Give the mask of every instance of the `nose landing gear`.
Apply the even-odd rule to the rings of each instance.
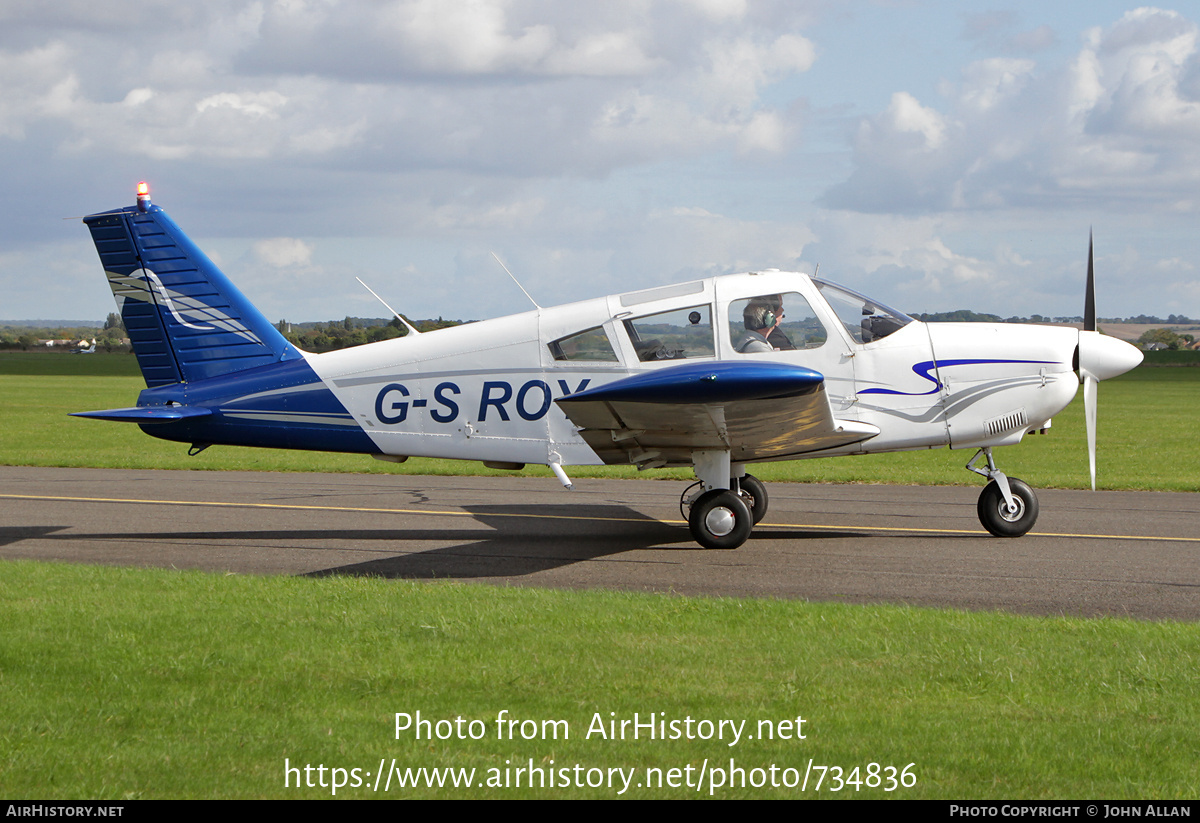
[[[1035,525],[1039,512],[1037,497],[1031,488],[1021,480],[1008,477],[996,468],[990,448],[984,447],[979,450],[966,466],[967,469],[988,478],[990,482],[984,487],[977,504],[977,513],[981,523],[988,532],[997,537],[1018,537],[1024,535]],[[987,469],[974,466],[981,456],[987,456]]]

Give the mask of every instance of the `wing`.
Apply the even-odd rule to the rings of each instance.
[[[879,434],[877,426],[833,418],[821,374],[810,369],[781,363],[747,361],[736,363],[691,363],[638,374],[554,401],[580,430],[580,435],[606,464],[634,463],[643,469],[666,465],[691,465],[694,450],[729,450],[734,463],[788,458],[861,441]]]

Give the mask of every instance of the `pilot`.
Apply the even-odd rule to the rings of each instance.
[[[743,312],[744,327],[748,330],[735,349],[741,353],[766,353],[778,350],[767,340],[777,328],[782,319],[777,315],[768,299],[760,298],[749,301]]]
[[[771,309],[779,320],[778,324],[769,332],[765,335],[769,344],[777,351],[794,351],[796,347],[781,327],[786,316],[784,312],[782,295],[775,295],[766,299]]]

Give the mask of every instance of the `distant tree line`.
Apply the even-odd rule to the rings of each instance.
[[[0,325],[0,350],[30,350],[44,346],[44,340],[57,340],[90,341],[96,339],[96,351],[129,351],[129,346],[125,329],[119,315],[114,312],[109,314],[101,329],[95,326],[59,327],[38,327],[23,325]]]
[[[407,336],[408,331],[400,319],[346,317],[341,321],[292,323],[281,319],[275,327],[292,343],[302,350],[313,352],[324,352]],[[418,331],[423,332],[459,325],[469,321],[447,320],[439,316],[435,319],[409,321]]]
[[[1135,317],[1129,317],[1122,321],[1107,321],[1110,322],[1122,322],[1132,324],[1154,324],[1177,325],[1191,325],[1200,324],[1200,320],[1193,319],[1182,315],[1171,314],[1165,320],[1156,316],[1139,315]]]
[[[405,336],[409,332],[399,319],[346,317],[342,320],[295,323],[282,320],[275,325],[291,343],[306,351],[323,352]],[[43,348],[45,340],[97,341],[96,351],[130,351],[127,334],[119,315],[111,312],[101,329],[94,326],[67,326],[41,327],[25,325],[0,325],[0,350],[30,350]],[[421,332],[459,325],[468,321],[439,318],[410,321]]]
[[[1045,316],[1038,314],[1034,314],[1027,317],[1015,316],[1004,318],[999,315],[975,312],[970,310],[962,309],[956,311],[932,313],[921,313],[912,316],[925,322],[985,322],[989,323],[1042,324],[1060,323],[1058,324],[1081,323],[1083,320],[1082,316]],[[1124,322],[1119,319],[1109,319],[1105,322]]]
[[[1083,322],[1083,316],[1045,316],[1034,314],[1028,317],[1013,316],[1005,318],[992,314],[980,313],[964,309],[947,312],[911,314],[913,317],[926,322],[978,322],[1001,323],[1057,323],[1066,324]],[[1200,325],[1200,321],[1181,315],[1171,314],[1165,319],[1154,316],[1141,315],[1125,318],[1116,317],[1098,318],[1098,323],[1133,324]]]

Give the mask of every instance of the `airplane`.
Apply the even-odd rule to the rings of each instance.
[[[735,549],[744,543],[769,509],[767,489],[746,467],[761,462],[938,448],[977,450],[965,468],[987,479],[976,508],[981,523],[993,536],[1018,537],[1032,529],[1040,509],[1031,487],[997,469],[992,449],[1019,443],[1027,433],[1046,431],[1083,385],[1092,488],[1095,484],[1097,382],[1129,371],[1142,361],[1136,347],[1097,332],[1090,239],[1083,329],[1012,324],[926,323],[817,276],[767,269],[627,292],[421,333],[411,326],[404,337],[322,354],[306,353],[287,341],[152,200],[143,182],[134,205],[85,217],[147,386],[134,407],[75,413],[83,417],[135,423],[150,436],[190,444],[189,455],[215,444],[357,453],[396,463],[415,456],[481,461],[492,468],[519,470],[527,464],[546,464],[568,490],[572,485],[564,466],[607,464],[692,467],[698,480],[682,494],[680,504],[695,541],[709,549]]]

